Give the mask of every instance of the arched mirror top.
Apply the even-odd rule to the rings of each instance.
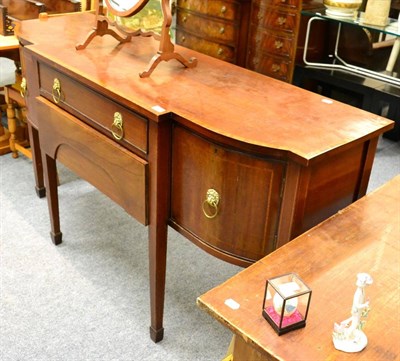
[[[132,16],[137,13],[147,4],[149,0],[104,0],[107,7],[108,11],[114,15],[122,17],[127,17]]]

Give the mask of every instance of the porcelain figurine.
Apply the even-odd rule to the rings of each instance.
[[[364,349],[368,342],[367,337],[363,331],[363,329],[369,310],[369,302],[365,296],[365,287],[372,284],[373,281],[370,275],[366,273],[359,273],[357,276],[356,286],[357,286],[353,299],[353,304],[351,310],[351,317],[343,321],[340,324],[334,323],[333,342],[336,349],[346,352],[358,352]]]

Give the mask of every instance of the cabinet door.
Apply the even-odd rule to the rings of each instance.
[[[230,262],[244,265],[259,259],[275,249],[275,236],[280,212],[282,181],[286,163],[276,160],[257,157],[218,145],[197,135],[182,127],[175,126],[173,133],[171,213],[172,225],[201,247],[212,254]],[[219,197],[217,206],[207,202],[207,193],[210,189],[215,190]]]

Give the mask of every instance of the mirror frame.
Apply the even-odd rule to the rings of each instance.
[[[106,5],[109,12],[116,16],[123,17],[127,17],[135,15],[137,13],[144,8],[144,7],[148,2],[150,0],[131,0],[132,4],[127,10],[123,11],[121,11],[115,8],[115,4],[114,6],[112,0],[104,0]]]

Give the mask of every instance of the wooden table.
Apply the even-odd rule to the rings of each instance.
[[[8,58],[17,61],[19,58],[19,44],[18,39],[14,36],[6,36],[0,35],[0,57]],[[0,155],[5,154],[10,152],[9,139],[10,135],[7,129],[4,128],[0,121]],[[2,71],[0,68],[0,83],[1,85],[2,75],[1,73]]]
[[[29,123],[37,180],[40,174],[40,158],[43,162],[52,228],[51,233],[54,243],[59,244],[62,238],[58,208],[56,159],[101,190],[149,229],[151,309],[151,337],[158,342],[164,336],[162,327],[166,264],[167,226],[172,226],[204,250],[226,261],[247,266],[290,240],[365,194],[379,136],[393,126],[393,121],[330,100],[268,77],[178,46],[176,50],[186,58],[198,57],[197,68],[187,69],[175,61],[161,63],[149,78],[138,77],[158,49],[158,43],[152,38],[135,37],[130,43],[119,45],[113,37],[96,37],[85,50],[75,51],[75,45],[85,39],[95,19],[92,14],[82,13],[39,20],[24,21],[18,35],[23,45],[24,71],[28,86],[27,98]],[[210,201],[209,192],[219,199],[218,205]],[[123,118],[123,132],[114,124]]]
[[[198,305],[234,333],[233,361],[252,360],[398,360],[400,356],[400,348],[398,340],[400,333],[400,315],[398,311],[400,298],[400,175],[374,192],[369,194],[314,228],[264,258],[219,286],[199,297],[197,301]],[[262,316],[261,312],[266,279],[289,272],[296,272],[312,290],[311,304],[306,327],[289,333],[279,337]],[[335,350],[332,340],[333,324],[349,317],[355,288],[356,275],[360,272],[367,272],[373,277],[373,284],[366,289],[366,295],[370,299],[371,309],[364,330],[368,338],[368,346],[360,353],[348,354]],[[230,298],[239,303],[241,307],[235,311],[223,303]]]

